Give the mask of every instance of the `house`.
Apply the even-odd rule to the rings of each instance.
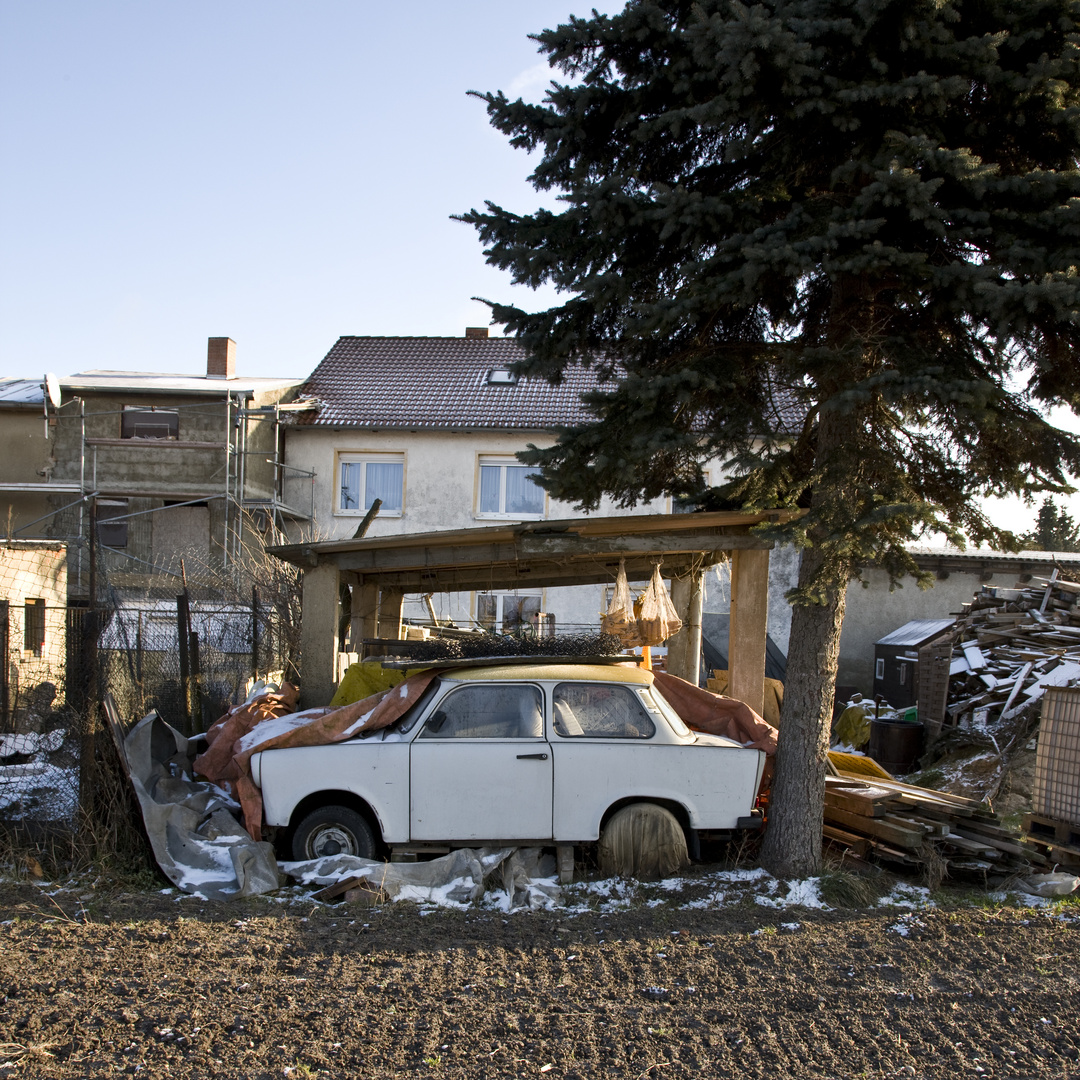
[[[340,337],[299,391],[315,403],[311,411],[292,414],[286,428],[285,500],[298,505],[303,490],[312,492],[314,534],[320,541],[352,538],[376,497],[382,504],[366,535],[377,537],[463,529],[501,522],[525,522],[573,518],[574,506],[549,497],[514,455],[531,444],[551,445],[560,429],[592,419],[580,397],[599,386],[595,371],[573,367],[559,385],[517,376],[512,367],[524,354],[516,339],[490,337],[485,328],[469,328],[463,337]],[[595,631],[610,600],[611,585],[506,590],[495,588],[433,596],[437,617],[463,625],[510,631],[542,622],[560,632]],[[682,509],[665,496],[622,510],[607,499],[595,512],[600,515],[672,513]],[[427,620],[429,612],[424,594],[406,596],[405,617]],[[706,463],[707,478],[715,484],[721,477],[719,461]]]
[[[67,650],[67,571],[65,545],[52,542],[8,540],[0,541],[0,731],[39,732],[43,712],[50,710],[58,693],[63,697],[66,688]]]
[[[239,558],[249,540],[285,520],[306,520],[311,510],[287,505],[282,499],[281,420],[299,380],[237,377],[235,343],[229,338],[209,338],[206,375],[194,376],[96,370],[57,379],[59,404],[48,403],[46,424],[40,383],[35,390],[10,388],[6,406],[0,389],[0,407],[18,421],[18,431],[5,429],[5,442],[18,438],[24,452],[0,458],[0,497],[6,494],[11,505],[15,538],[46,537],[69,544],[69,593],[74,600],[89,596],[91,566],[87,541],[93,521],[101,548],[97,570],[122,592],[139,591],[160,571],[177,572],[181,557],[220,571]]]
[[[41,379],[3,378],[0,382],[0,536],[46,536],[52,510],[48,495],[60,493],[60,486],[52,478],[55,462],[44,406],[45,393]],[[78,486],[72,485],[66,490],[69,495],[78,495]]]

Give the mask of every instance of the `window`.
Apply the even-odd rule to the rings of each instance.
[[[563,737],[580,737],[634,739],[648,739],[655,733],[655,725],[640,701],[629,687],[609,684],[562,683],[555,687],[553,699],[554,728],[557,734]]]
[[[543,518],[545,509],[545,491],[530,478],[537,473],[535,467],[519,465],[513,457],[480,457],[479,462],[479,494],[477,502],[477,517]]]
[[[671,496],[670,514],[683,514],[695,512],[698,508],[699,499],[701,495],[710,488],[711,484],[710,470],[706,469],[703,473],[703,488],[695,497],[679,496]]]
[[[121,438],[126,439],[144,438],[157,439],[178,439],[179,415],[176,410],[158,408],[154,406],[124,406],[121,418]]]
[[[495,592],[478,594],[476,598],[476,622],[488,631],[506,633],[521,633],[537,629],[539,616],[542,606],[542,595],[540,591],[525,593],[501,593]]]
[[[543,701],[539,688],[526,685],[478,685],[452,690],[429,718],[419,737],[425,739],[489,738],[494,739],[538,739],[543,737]]]
[[[884,658],[877,658],[875,664],[875,679],[880,680],[884,679],[885,671],[885,663]]]
[[[98,500],[96,508],[98,539],[102,545],[117,548],[125,548],[128,542],[128,522],[125,516],[128,512],[128,500]],[[111,520],[118,518],[123,520]]]
[[[339,457],[339,484],[336,513],[365,515],[376,498],[381,499],[380,516],[399,516],[403,513],[404,453],[341,453]]]
[[[38,657],[42,655],[45,638],[45,612],[46,608],[44,599],[27,599],[24,606],[24,650]]]
[[[907,680],[908,664],[905,662],[899,662],[899,682],[901,686],[907,685]]]

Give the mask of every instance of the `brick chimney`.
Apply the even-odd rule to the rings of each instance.
[[[235,355],[236,343],[229,337],[209,337],[208,341],[207,368],[207,378],[219,378],[229,380],[235,379]]]
[[[487,327],[466,327],[465,332],[466,339],[487,339],[489,335],[489,331]]]

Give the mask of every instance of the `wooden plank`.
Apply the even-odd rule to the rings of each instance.
[[[970,668],[974,670],[980,669],[986,667],[986,660],[984,655],[978,645],[975,641],[962,643],[961,648],[968,663]]]
[[[922,846],[925,834],[925,828],[894,817],[871,818],[826,806],[825,817],[827,821],[857,832],[869,835],[902,849],[917,850]]]
[[[858,856],[864,856],[870,848],[870,841],[866,837],[846,831],[825,823],[823,827],[823,836],[838,843],[842,843]]]
[[[1025,680],[1031,672],[1032,665],[1029,661],[1021,667],[1017,673],[1012,691],[1006,701],[1002,708],[1002,717],[1009,710],[1023,686]]]

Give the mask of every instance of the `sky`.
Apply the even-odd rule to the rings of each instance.
[[[475,230],[450,218],[488,200],[525,212],[551,200],[528,185],[529,159],[489,125],[483,104],[466,92],[492,90],[539,101],[552,74],[528,35],[593,7],[573,0],[417,0],[406,6],[358,0],[187,0],[171,3],[136,0],[0,0],[0,375],[32,378],[97,369],[203,374],[208,336],[234,338],[239,376],[306,377],[340,335],[459,335],[490,320],[477,296],[541,307],[554,296],[511,286],[509,276],[486,265]],[[1018,530],[1030,527],[1036,510],[1012,501],[994,505],[995,521]],[[1067,505],[1080,519],[1080,496]]]

